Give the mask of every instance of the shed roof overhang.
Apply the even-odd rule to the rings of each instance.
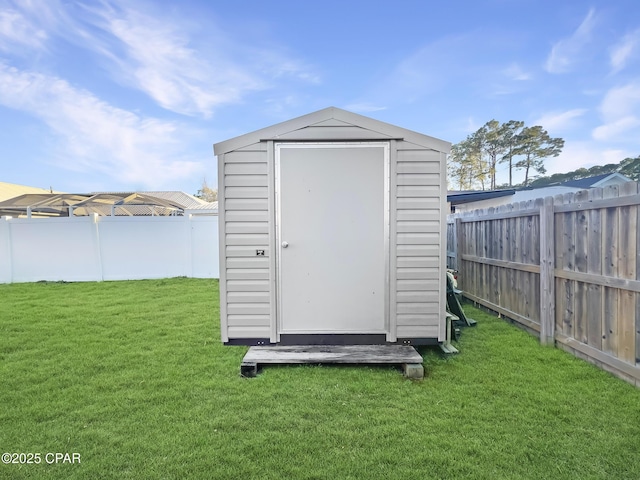
[[[283,137],[310,126],[356,126],[374,133],[374,138],[369,134],[361,139],[357,138],[315,139],[317,141],[346,140],[384,140],[401,139],[420,146],[449,154],[451,143],[442,140],[338,108],[334,107],[330,107],[311,113],[221,142],[214,144],[214,154],[219,155],[243,148],[263,141],[274,140],[290,141],[292,139]],[[303,135],[295,138],[295,141],[310,141],[314,140]],[[379,139],[375,134],[379,134]]]

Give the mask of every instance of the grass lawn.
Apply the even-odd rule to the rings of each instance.
[[[444,358],[434,350],[423,350],[427,378],[421,382],[407,381],[397,369],[386,367],[294,366],[267,367],[254,379],[239,378],[239,365],[246,348],[220,345],[217,280],[173,279],[168,280],[91,283],[47,283],[0,285],[0,452],[41,453],[41,464],[0,464],[0,478],[145,479],[258,479],[396,479],[436,478],[511,479],[635,479],[640,478],[640,390],[560,350],[540,346],[535,338],[500,320],[466,306],[467,315],[479,321],[476,329],[464,329],[457,356]],[[46,464],[45,453],[80,453],[81,464]]]

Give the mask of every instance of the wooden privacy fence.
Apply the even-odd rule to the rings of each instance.
[[[613,373],[640,387],[640,264],[638,227],[640,223],[640,195],[635,181],[621,185],[590,190],[449,216],[447,236],[447,256],[450,267],[460,271],[459,284],[467,298],[515,321],[539,335],[542,343],[552,343]]]

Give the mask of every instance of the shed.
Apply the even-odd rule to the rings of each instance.
[[[447,142],[344,110],[330,107],[213,145],[219,168],[220,291],[221,341],[231,345],[266,345],[379,344],[434,345],[445,341],[446,179],[446,158],[451,144]]]

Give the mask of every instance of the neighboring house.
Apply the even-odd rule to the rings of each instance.
[[[4,182],[0,182],[0,202],[9,199],[22,195],[27,194],[40,194],[61,193],[49,189],[45,189],[34,187],[17,184],[8,183]]]
[[[450,192],[447,199],[451,204],[451,212],[463,212],[532,200],[598,187],[600,188],[612,185],[619,185],[633,180],[619,173],[610,173],[556,184],[537,188],[528,188],[521,190],[503,190],[468,192]]]
[[[160,192],[96,192],[84,194],[70,194],[50,193],[45,191],[45,193],[26,193],[0,202],[0,216],[25,217],[56,217],[83,216],[95,214],[102,216],[179,216],[192,214],[199,215],[217,215],[217,202],[206,202],[183,192],[168,191]]]

